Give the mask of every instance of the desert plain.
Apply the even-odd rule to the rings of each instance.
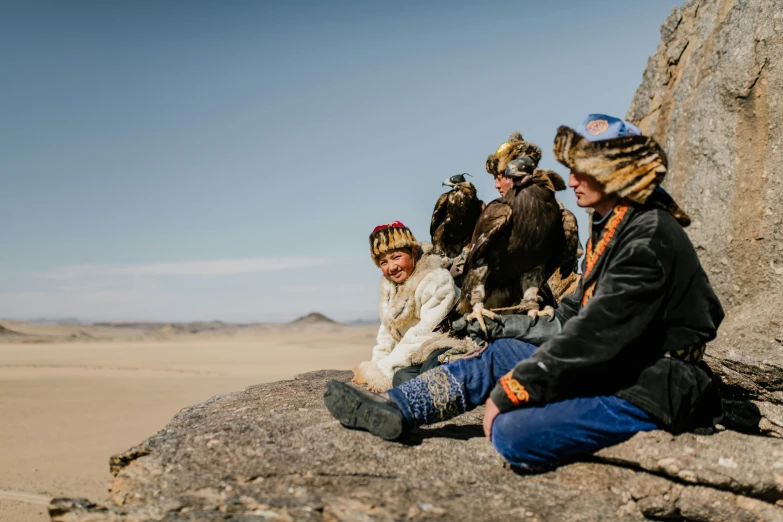
[[[0,504],[0,522],[49,521],[46,507],[50,498],[61,496],[89,498],[97,502],[107,497],[110,456],[125,450],[157,432],[181,409],[219,394],[241,390],[248,385],[293,378],[298,373],[327,368],[348,369],[370,355],[377,325],[345,326],[315,314],[286,325],[268,324],[234,325],[217,322],[178,324],[143,323],[125,324],[41,324],[0,320]]]

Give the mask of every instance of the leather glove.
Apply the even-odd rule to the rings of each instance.
[[[520,336],[516,336],[515,338],[534,345],[538,347],[551,338],[563,331],[562,325],[557,317],[551,319],[543,317],[536,317],[528,330]]]
[[[464,314],[463,316],[451,322],[451,330],[460,337],[464,337],[467,333],[467,329],[469,322]]]
[[[498,315],[496,320],[485,318],[487,330],[486,335],[477,321],[467,321],[464,316],[453,322],[452,327],[460,335],[464,334],[469,336],[479,343],[505,338],[514,338],[538,346],[563,330],[558,319],[550,320],[532,317],[525,314],[511,314],[509,315]]]

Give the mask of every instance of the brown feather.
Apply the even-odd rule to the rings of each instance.
[[[576,217],[571,211],[561,205],[561,212],[565,242],[565,246],[563,258],[559,270],[562,277],[566,277],[577,270],[577,266],[578,260],[583,253],[580,242],[578,232],[578,225]]]
[[[468,257],[467,256],[466,265],[474,262],[485,253],[487,249],[491,247],[497,233],[505,227],[511,219],[512,211],[509,205],[499,199],[490,202],[482,213],[475,227]]]
[[[444,221],[446,217],[448,197],[448,193],[443,193],[438,199],[437,201],[431,217],[430,234],[432,237],[432,242],[435,247],[438,248],[436,243],[435,236],[438,225]]]
[[[478,199],[475,187],[469,182],[459,183],[448,192],[441,195],[437,202],[432,216],[430,230],[433,245],[438,252],[450,258],[458,257],[463,249],[470,244],[474,227],[482,211],[483,203]]]
[[[556,173],[536,169],[529,183],[512,187],[503,198],[490,202],[482,213],[475,228],[470,252],[465,264],[465,277],[456,310],[460,314],[471,313],[473,295],[484,295],[483,303],[486,308],[502,308],[515,306],[521,302],[525,290],[534,286],[544,291],[548,277],[561,265],[566,249],[562,215],[559,204],[553,195],[556,182],[552,175],[559,177]]]

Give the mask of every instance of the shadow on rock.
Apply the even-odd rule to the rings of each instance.
[[[476,438],[484,437],[483,428],[479,425],[464,425],[448,424],[443,426],[432,428],[416,430],[407,435],[400,443],[411,446],[419,445],[426,439],[440,438],[465,441]]]

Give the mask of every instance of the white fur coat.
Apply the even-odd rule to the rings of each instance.
[[[422,343],[438,335],[431,331],[447,314],[457,299],[458,291],[447,268],[448,260],[433,254],[431,244],[422,243],[422,256],[417,262],[413,272],[403,284],[396,284],[382,277],[380,288],[379,313],[381,322],[371,360],[360,364],[355,371],[355,382],[366,383],[373,391],[384,391],[390,388],[393,374],[401,368],[423,363],[433,349],[422,348]]]

